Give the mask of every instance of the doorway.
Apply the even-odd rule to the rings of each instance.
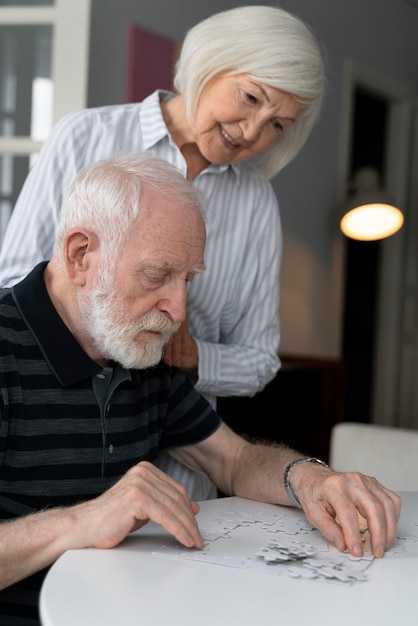
[[[342,331],[345,356],[348,360],[347,383],[349,394],[346,419],[399,426],[400,405],[405,401],[405,390],[401,383],[401,365],[405,351],[405,337],[403,331],[405,311],[405,285],[407,244],[412,212],[418,212],[418,205],[412,206],[410,189],[412,176],[411,145],[415,92],[395,79],[350,60],[345,63],[343,130],[341,165],[341,200],[345,197],[346,183],[357,166],[365,165],[364,159],[373,159],[373,165],[382,173],[384,186],[405,214],[405,226],[395,235],[366,248],[363,243],[344,239],[342,254],[346,279],[343,289],[343,316],[348,325]],[[364,328],[356,327],[353,321],[347,321],[357,305]],[[364,139],[365,133],[369,138],[366,147]],[[361,281],[369,281],[367,289]],[[357,339],[361,349],[354,344]]]
[[[377,304],[381,241],[358,241],[347,238],[345,244],[344,310],[343,317],[343,344],[342,351],[345,373],[345,420],[357,422],[369,422],[372,414],[372,391],[374,376],[375,322],[378,313]],[[385,99],[358,85],[354,88],[353,127],[350,151],[350,169],[349,180],[353,179],[355,172],[364,167],[372,167],[378,171],[381,182],[385,182],[384,157],[386,150],[386,142],[388,118],[388,105]]]

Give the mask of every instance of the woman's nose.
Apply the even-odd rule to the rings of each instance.
[[[247,141],[253,141],[257,139],[261,131],[262,126],[262,122],[253,118],[249,118],[241,122],[241,127],[243,138]]]

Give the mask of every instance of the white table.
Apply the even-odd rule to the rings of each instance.
[[[183,626],[276,626],[280,624],[292,626],[316,625],[325,626],[395,626],[415,626],[418,622],[418,543],[408,542],[404,553],[387,555],[382,559],[375,559],[367,570],[368,581],[348,585],[278,576],[220,565],[159,556],[152,553],[167,541],[168,534],[156,524],[149,524],[112,550],[89,549],[68,551],[51,567],[41,591],[40,612],[43,626],[165,626],[172,624]],[[201,503],[199,522],[207,521],[227,510],[270,510],[275,507],[236,498],[222,498]],[[402,512],[399,532],[418,536],[418,493],[404,491]]]

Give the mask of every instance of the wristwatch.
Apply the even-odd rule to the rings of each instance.
[[[287,466],[284,473],[283,480],[285,490],[289,498],[297,507],[302,508],[302,506],[290,482],[290,474],[292,469],[297,465],[301,463],[313,463],[327,468],[330,466],[323,461],[315,457],[301,457],[303,458],[296,459],[290,462]]]

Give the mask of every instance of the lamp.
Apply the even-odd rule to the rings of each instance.
[[[353,192],[346,203],[344,215],[340,223],[340,228],[345,235],[353,239],[368,241],[382,239],[392,235],[402,227],[404,220],[403,214],[392,202],[389,196],[379,185],[379,174],[375,168],[368,167],[358,170],[355,174],[353,184]]]

